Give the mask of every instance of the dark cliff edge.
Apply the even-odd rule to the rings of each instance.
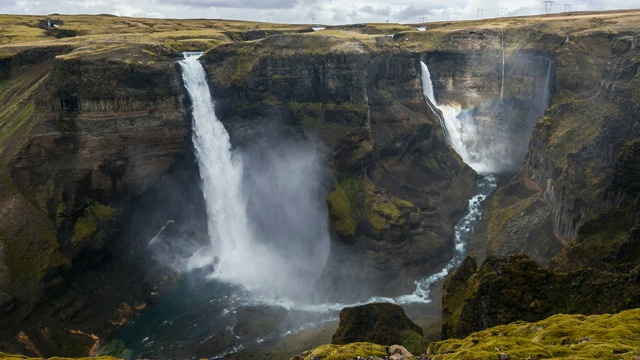
[[[424,103],[420,78],[420,53],[401,51],[382,42],[373,47],[357,40],[320,35],[277,35],[258,42],[224,45],[208,52],[203,61],[209,76],[218,114],[238,144],[252,139],[245,130],[264,120],[288,124],[321,151],[330,164],[334,183],[327,197],[333,234],[331,256],[319,284],[332,298],[363,299],[373,294],[393,296],[413,291],[413,281],[444,265],[453,253],[452,232],[453,226],[466,207],[467,199],[475,187],[474,174],[446,144],[437,119]]]

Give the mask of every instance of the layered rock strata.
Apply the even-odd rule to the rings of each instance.
[[[413,281],[442,266],[452,255],[452,228],[466,205],[466,199],[474,188],[473,173],[445,143],[437,119],[424,103],[420,79],[420,55],[396,51],[384,44],[373,49],[358,41],[327,36],[280,35],[256,42],[221,46],[207,53],[203,61],[209,75],[218,114],[238,144],[252,140],[247,130],[264,120],[288,124],[317,146],[329,162],[334,174],[334,184],[328,198],[333,236],[332,251],[322,282],[334,296],[352,298],[378,294],[396,295],[413,291]]]

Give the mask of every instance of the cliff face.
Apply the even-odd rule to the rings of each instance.
[[[411,291],[416,278],[442,266],[452,255],[452,227],[466,206],[466,200],[474,187],[473,171],[466,167],[444,142],[438,121],[425,105],[420,80],[420,54],[396,51],[384,37],[375,46],[351,39],[341,39],[330,36],[285,35],[272,37],[256,43],[221,46],[207,53],[203,61],[210,78],[218,115],[239,143],[252,140],[241,132],[257,119],[283,122],[293,126],[310,141],[315,142],[331,163],[334,175],[334,185],[328,196],[331,226],[334,233],[330,258],[321,282],[333,296],[361,297],[376,293],[393,295]]]
[[[100,334],[125,301],[131,310],[134,300],[144,300],[148,293],[140,282],[143,276],[132,269],[126,276],[113,269],[94,273],[93,277],[107,277],[96,289],[95,279],[84,275],[97,266],[122,255],[128,246],[123,244],[122,234],[132,213],[131,209],[137,197],[168,178],[180,162],[191,161],[190,124],[183,102],[183,90],[180,77],[173,60],[153,53],[153,48],[121,48],[96,55],[85,54],[70,47],[25,50],[4,60],[5,84],[0,95],[11,105],[3,112],[2,184],[0,194],[3,207],[0,235],[0,291],[3,315],[3,337],[20,329],[45,353],[59,353],[58,344],[37,330],[60,321],[81,324],[84,316],[94,317],[96,326],[90,330]],[[115,291],[121,295],[111,300],[98,301],[85,294]],[[32,320],[23,321],[43,296],[49,299],[48,305],[39,307]],[[74,304],[70,313],[48,311],[66,302]],[[23,342],[14,340],[11,349],[30,348]],[[136,289],[124,290],[124,280],[136,283]],[[122,269],[129,268],[127,264],[120,264]]]
[[[552,100],[552,105],[543,118],[535,127],[524,164],[509,184],[497,192],[484,218],[487,229],[486,241],[488,253],[498,255],[524,251],[545,264],[565,244],[575,238],[580,228],[587,220],[613,208],[638,209],[638,193],[632,184],[636,182],[637,174],[630,170],[636,160],[631,160],[640,130],[638,123],[638,40],[633,30],[626,27],[612,25],[601,31],[578,31],[567,35],[563,41],[552,45],[552,56],[555,67],[555,95]]]
[[[637,146],[639,133],[638,103],[639,75],[637,23],[624,21],[623,16],[615,22],[604,22],[594,17],[586,26],[587,30],[559,28],[566,36],[550,37],[534,46],[547,51],[554,64],[554,93],[551,106],[535,126],[524,163],[513,178],[497,191],[484,214],[479,238],[486,243],[488,258],[478,267],[473,259],[469,259],[445,281],[443,300],[443,336],[462,337],[473,331],[518,320],[539,320],[555,313],[572,313],[593,314],[619,311],[640,306],[637,280],[639,195]],[[512,255],[506,258],[494,257],[523,252],[529,255]]]

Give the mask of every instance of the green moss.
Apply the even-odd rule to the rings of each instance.
[[[9,284],[11,288],[16,288],[22,291],[30,291],[36,288],[48,268],[56,268],[70,265],[69,261],[61,255],[54,230],[46,216],[25,199],[17,193],[11,194],[4,193],[5,198],[11,198],[13,217],[5,220],[0,228],[0,242],[3,246],[3,261],[8,271]],[[1,194],[5,189],[0,189]]]
[[[349,159],[350,163],[355,164],[361,163],[362,161],[371,156],[372,151],[373,147],[372,143],[368,140],[363,140],[365,141],[360,142],[358,146],[352,153],[353,154],[350,160]]]
[[[415,206],[410,202],[390,195],[374,185],[366,178],[347,178],[337,184],[334,190],[329,194],[328,199],[332,228],[342,235],[351,236],[355,235],[357,224],[363,221],[367,223],[376,231],[382,231],[391,227],[403,226],[407,224],[407,214],[415,210]]]
[[[495,359],[498,352],[507,353],[512,359],[551,358],[597,359],[633,359],[640,355],[640,344],[637,340],[640,336],[640,309],[633,309],[614,315],[607,314],[590,316],[578,315],[556,315],[535,323],[520,322],[491,328],[471,335],[462,340],[452,339],[431,344],[427,350],[433,360],[448,359]]]
[[[577,239],[570,242],[552,261],[553,268],[558,271],[568,272],[592,267],[602,270],[617,270],[626,271],[635,266],[640,250],[640,246],[636,245],[637,241],[628,241],[629,233],[638,219],[633,212],[622,209],[614,209],[603,213],[585,223],[579,230]]]
[[[319,346],[304,357],[305,360],[317,359],[334,360],[351,360],[359,357],[366,358],[370,356],[377,357],[384,357],[388,355],[385,346],[364,342],[356,342],[344,345],[335,345],[331,344]]]
[[[406,224],[407,220],[404,215],[410,211],[410,209],[415,208],[413,204],[407,201],[383,193],[372,184],[366,180],[365,185],[365,193],[366,195],[365,206],[367,210],[367,220],[373,229],[380,231],[393,226],[402,226]]]
[[[364,185],[366,179],[362,178],[345,178],[339,183],[335,185],[335,189],[328,195],[328,201],[332,228],[340,234],[348,236],[354,236],[355,234],[358,222],[362,221],[366,216]]]
[[[331,227],[340,235],[351,237],[355,236],[357,223],[354,215],[351,206],[348,196],[339,184],[337,184],[335,189],[329,194],[327,198],[329,209],[329,213],[331,221]]]
[[[89,241],[94,243],[104,241],[109,233],[110,223],[114,222],[121,210],[108,206],[103,205],[94,200],[89,200],[82,211],[83,215],[79,217],[74,226],[71,241],[74,245]]]
[[[322,103],[305,103],[291,102],[287,104],[287,107],[290,112],[292,119],[292,123],[297,125],[301,124],[306,127],[320,127],[324,120],[324,108]]]
[[[5,261],[10,275],[12,285],[19,287],[38,282],[45,271],[49,266],[49,261],[56,253],[59,257],[58,248],[59,247],[53,232],[43,230],[37,237],[29,239],[29,242],[23,242],[18,239],[13,239],[10,241],[0,234],[0,240],[6,247]]]
[[[88,216],[78,219],[74,226],[74,234],[71,240],[73,244],[78,244],[78,243],[87,239],[96,232],[97,228],[97,224],[95,218],[92,216]]]
[[[424,347],[424,339],[421,335],[416,332],[412,330],[406,330],[402,332],[403,340],[400,345],[404,346],[407,350],[413,354],[417,354],[424,353],[426,349]]]

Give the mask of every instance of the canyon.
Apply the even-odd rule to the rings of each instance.
[[[40,17],[22,17],[19,25],[42,32],[35,38],[20,39],[20,28],[0,45],[0,158],[2,162],[0,192],[0,351],[38,356],[83,356],[97,351],[98,340],[151,307],[178,284],[189,247],[207,242],[207,205],[200,188],[201,175],[194,150],[190,100],[177,62],[185,51],[205,51],[201,58],[217,116],[228,132],[232,147],[255,167],[270,159],[259,156],[277,148],[281,159],[311,148],[320,168],[317,190],[328,224],[330,250],[311,287],[316,301],[344,303],[364,301],[372,297],[397,298],[415,291],[415,282],[442,269],[454,255],[454,225],[462,218],[475,191],[478,174],[453,149],[439,109],[423,95],[422,64],[428,65],[436,103],[454,108],[482,132],[472,147],[479,160],[491,159],[499,189],[484,203],[485,211],[468,243],[469,258],[444,283],[443,334],[456,337],[514,320],[536,321],[562,311],[581,312],[554,294],[575,298],[591,292],[606,293],[601,287],[562,287],[595,279],[633,289],[637,288],[637,223],[640,197],[638,151],[640,96],[638,11],[622,11],[430,24],[425,32],[405,24],[392,27],[365,25],[334,27],[315,32],[305,26],[195,20],[151,20],[110,17],[51,17],[60,26],[49,30]],[[522,299],[532,306],[526,309],[487,297],[531,290],[549,295],[554,301]],[[639,307],[635,292],[608,307],[589,306],[585,314]],[[161,237],[181,240],[181,248],[169,248],[170,260],[150,244]],[[520,278],[504,280],[491,275],[504,270],[541,280],[528,290]],[[307,259],[297,251],[286,261],[304,266]],[[503,281],[515,282],[523,287],[504,291]],[[565,290],[544,292],[545,281]],[[93,22],[108,24],[103,31],[86,24]],[[493,313],[481,309],[488,302],[497,310]],[[286,203],[270,212],[287,212]],[[259,171],[253,185],[264,183]],[[260,220],[268,227],[272,216]]]

